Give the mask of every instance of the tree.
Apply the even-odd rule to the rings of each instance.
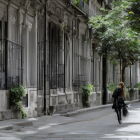
[[[115,59],[120,59],[120,63],[122,60],[124,68],[125,67],[133,64],[138,60],[139,60],[140,50],[140,42],[138,41],[138,37],[140,34],[131,28],[129,22],[130,24],[130,19],[129,21],[128,17],[130,13],[126,10],[131,6],[132,3],[127,1],[114,1],[112,4],[112,10],[108,11],[101,9],[108,13],[107,14],[94,17],[91,17],[89,20],[89,25],[92,29],[94,36],[96,36],[100,41],[97,48],[100,54],[106,54],[111,62],[115,63]]]
[[[140,32],[140,1],[138,0],[129,0],[131,3],[131,5],[126,7],[126,11],[128,12],[128,17],[127,18],[130,22],[130,26],[134,31],[139,32]]]

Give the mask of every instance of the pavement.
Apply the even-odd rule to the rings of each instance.
[[[140,102],[132,102],[129,108],[128,107],[129,113],[127,117],[122,117],[122,124],[120,125],[117,120],[117,116],[115,112],[111,109],[111,105],[107,105],[106,107],[101,107],[101,106],[97,109],[89,110],[91,109],[90,107],[88,111],[83,111],[83,113],[76,114],[76,113],[72,116],[68,117],[59,115],[60,114],[55,114],[52,116],[46,116],[35,118],[31,118],[23,120],[11,120],[1,121],[0,124],[0,140],[105,140],[134,140],[140,140]]]

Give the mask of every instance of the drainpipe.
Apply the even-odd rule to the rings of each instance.
[[[7,89],[7,82],[8,78],[7,80],[8,74],[8,68],[7,70],[8,64],[8,39],[9,25],[9,10],[10,6],[9,8],[10,4],[11,1],[9,1],[7,8],[7,24],[4,26],[6,26],[5,37],[5,89]]]
[[[103,104],[105,105],[106,104],[107,94],[106,80],[106,66],[107,62],[106,55],[103,55]]]
[[[130,67],[130,88],[132,86],[131,79],[131,64]]]
[[[120,83],[121,81],[121,57],[120,59]]]
[[[65,92],[65,29],[64,31],[64,94]]]
[[[73,89],[73,19],[72,21],[72,91]]]
[[[46,2],[45,4],[45,38],[44,51],[44,115],[46,115]]]

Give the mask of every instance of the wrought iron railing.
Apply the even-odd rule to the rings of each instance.
[[[7,39],[3,39],[1,40],[0,41],[0,89],[6,89],[12,86],[17,86],[21,84],[22,84],[22,75],[23,71],[22,66],[22,52],[23,48],[22,45],[19,44],[8,40]]]
[[[89,64],[91,60],[92,59],[89,59],[85,57],[75,53],[73,53],[73,61],[74,59],[73,64],[73,90],[78,92],[81,86],[83,86],[87,85],[89,81],[88,76],[89,72],[88,68],[89,70]]]
[[[43,41],[45,42],[38,42],[38,89],[41,90],[42,90],[44,85],[43,86],[44,80],[46,80],[47,82],[48,80],[50,89],[64,88],[64,76],[65,78],[64,72],[65,68],[64,67],[64,60],[62,59],[66,59],[64,57],[64,49],[62,49],[59,45],[48,41]],[[46,65],[46,71],[48,72],[44,72],[45,62],[45,58],[47,62]],[[45,50],[47,53],[47,55],[45,57],[44,54]],[[44,76],[46,76],[46,78],[44,79]]]

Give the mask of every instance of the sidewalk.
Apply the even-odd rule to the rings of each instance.
[[[101,109],[105,108],[112,107],[112,104],[106,104],[108,105],[95,106],[96,107],[85,108],[77,110],[71,112],[65,113],[67,114],[62,114],[62,116],[65,116],[70,117],[75,115],[84,113],[89,112],[94,110]],[[131,104],[132,103],[139,102],[140,100],[140,99],[136,99],[138,100],[129,101],[125,101],[126,104]]]
[[[60,125],[72,122],[77,122],[78,120],[74,118],[73,118],[69,116],[73,116],[75,115],[84,113],[92,111],[99,109],[109,108],[110,107],[111,109],[112,104],[107,104],[109,105],[104,105],[88,108],[80,109],[75,111],[69,112],[65,114],[55,114],[52,116],[45,116],[33,118],[29,118],[22,120],[24,119],[15,119],[0,121],[0,131],[3,130],[13,130],[21,128],[19,127],[25,128],[23,127],[28,127],[35,126],[33,127],[39,130],[46,129],[44,128],[56,125]],[[127,103],[132,103],[139,102],[139,98],[138,100],[128,101],[125,102]]]

